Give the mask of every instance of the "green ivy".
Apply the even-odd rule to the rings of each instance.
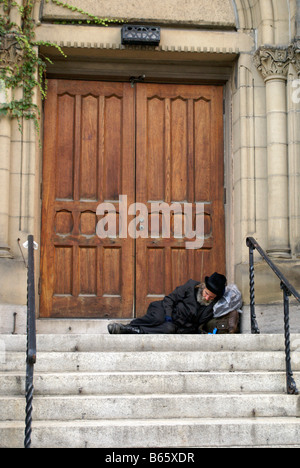
[[[23,119],[33,121],[38,134],[39,134],[39,108],[34,102],[34,94],[37,87],[40,91],[43,99],[47,98],[47,87],[46,72],[48,63],[52,63],[50,58],[39,55],[39,46],[54,47],[66,58],[67,57],[63,51],[57,44],[43,41],[35,41],[35,23],[33,19],[33,10],[36,0],[24,0],[21,6],[13,0],[0,0],[0,5],[3,4],[4,15],[0,14],[0,44],[7,39],[14,40],[17,45],[22,60],[18,63],[11,64],[11,66],[3,66],[3,60],[0,56],[0,79],[4,86],[6,91],[11,90],[11,99],[6,103],[0,104],[0,117],[9,115],[18,120],[21,133]],[[116,22],[116,20],[110,20],[106,18],[100,18],[67,3],[56,0],[46,0],[47,3],[51,2],[61,7],[81,14],[87,17],[85,24],[95,24],[103,26],[107,26],[110,22]],[[10,22],[10,12],[12,8],[17,8],[21,18],[21,27],[14,23]],[[23,95],[21,99],[15,99],[15,90],[19,88],[23,88]],[[82,24],[83,21],[72,21],[72,23]]]
[[[105,26],[108,26],[109,23],[122,22],[122,20],[111,19],[105,18],[100,18],[80,8],[71,5],[66,2],[63,2],[59,0],[46,0],[46,3],[49,3],[50,1],[58,6],[69,10],[73,12],[79,13],[84,16],[85,16],[90,19],[83,20],[71,21],[70,20],[70,23],[75,24],[93,24]],[[69,21],[64,21],[56,23],[65,24],[69,23]]]

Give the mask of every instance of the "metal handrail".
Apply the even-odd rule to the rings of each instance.
[[[254,272],[254,250],[257,250],[258,252],[277,276],[280,281],[281,288],[283,292],[284,312],[285,343],[286,369],[287,391],[288,394],[298,395],[299,393],[293,375],[291,364],[290,333],[289,306],[289,298],[292,294],[300,304],[300,295],[285,277],[276,265],[272,261],[270,258],[253,237],[248,237],[246,241],[247,246],[249,249],[249,266],[250,288],[250,302],[251,324],[251,334],[260,334],[256,318],[255,309],[255,295]]]
[[[35,318],[36,320],[35,311],[35,289],[34,266],[34,239],[31,234],[28,238],[28,269],[27,292],[27,343],[26,366],[26,408],[25,431],[24,448],[31,448],[32,418],[32,407],[34,388],[33,384],[34,368],[36,361],[36,327]]]

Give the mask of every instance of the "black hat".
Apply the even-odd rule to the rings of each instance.
[[[208,290],[214,294],[216,294],[216,296],[221,298],[224,294],[225,292],[225,288],[227,281],[226,277],[224,275],[218,274],[216,271],[214,274],[209,277],[205,277],[205,283]]]

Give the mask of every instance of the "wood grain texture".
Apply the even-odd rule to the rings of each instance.
[[[162,298],[176,287],[191,278],[201,279],[215,271],[225,274],[225,262],[223,128],[223,87],[217,86],[138,84],[134,89],[127,83],[111,83],[59,80],[49,80],[48,98],[45,107],[43,179],[40,317],[125,318],[144,315],[149,303]],[[140,232],[138,222],[135,228],[140,235],[136,240],[129,236],[101,239],[96,235],[96,227],[101,217],[96,214],[98,204],[105,202],[112,203],[117,215],[117,235],[119,231],[120,212],[119,195],[127,195],[128,207],[135,202],[144,203],[148,209],[148,216],[143,214],[145,231]],[[187,237],[175,235],[179,227],[184,233],[184,216],[170,211],[170,238],[162,238],[163,218],[161,212],[151,216],[151,202],[179,203],[182,208],[184,203],[204,203],[205,244],[201,250],[186,250]],[[151,228],[157,215],[159,235],[151,239]],[[128,223],[122,233],[126,232],[134,216],[128,216]]]
[[[132,317],[134,294],[134,239],[100,239],[96,234],[96,227],[99,220],[96,213],[98,205],[108,200],[114,205],[117,213],[119,209],[119,194],[127,194],[129,204],[134,202],[135,185],[134,174],[134,91],[129,84],[118,84],[56,80],[50,80],[45,112],[45,126],[43,180],[41,277],[42,288],[40,313],[42,317]]]

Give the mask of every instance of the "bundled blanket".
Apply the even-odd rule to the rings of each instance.
[[[225,293],[223,297],[216,303],[213,309],[214,318],[219,318],[224,316],[234,311],[239,311],[237,312],[242,313],[242,297],[241,293],[235,284],[231,284],[226,287]]]

